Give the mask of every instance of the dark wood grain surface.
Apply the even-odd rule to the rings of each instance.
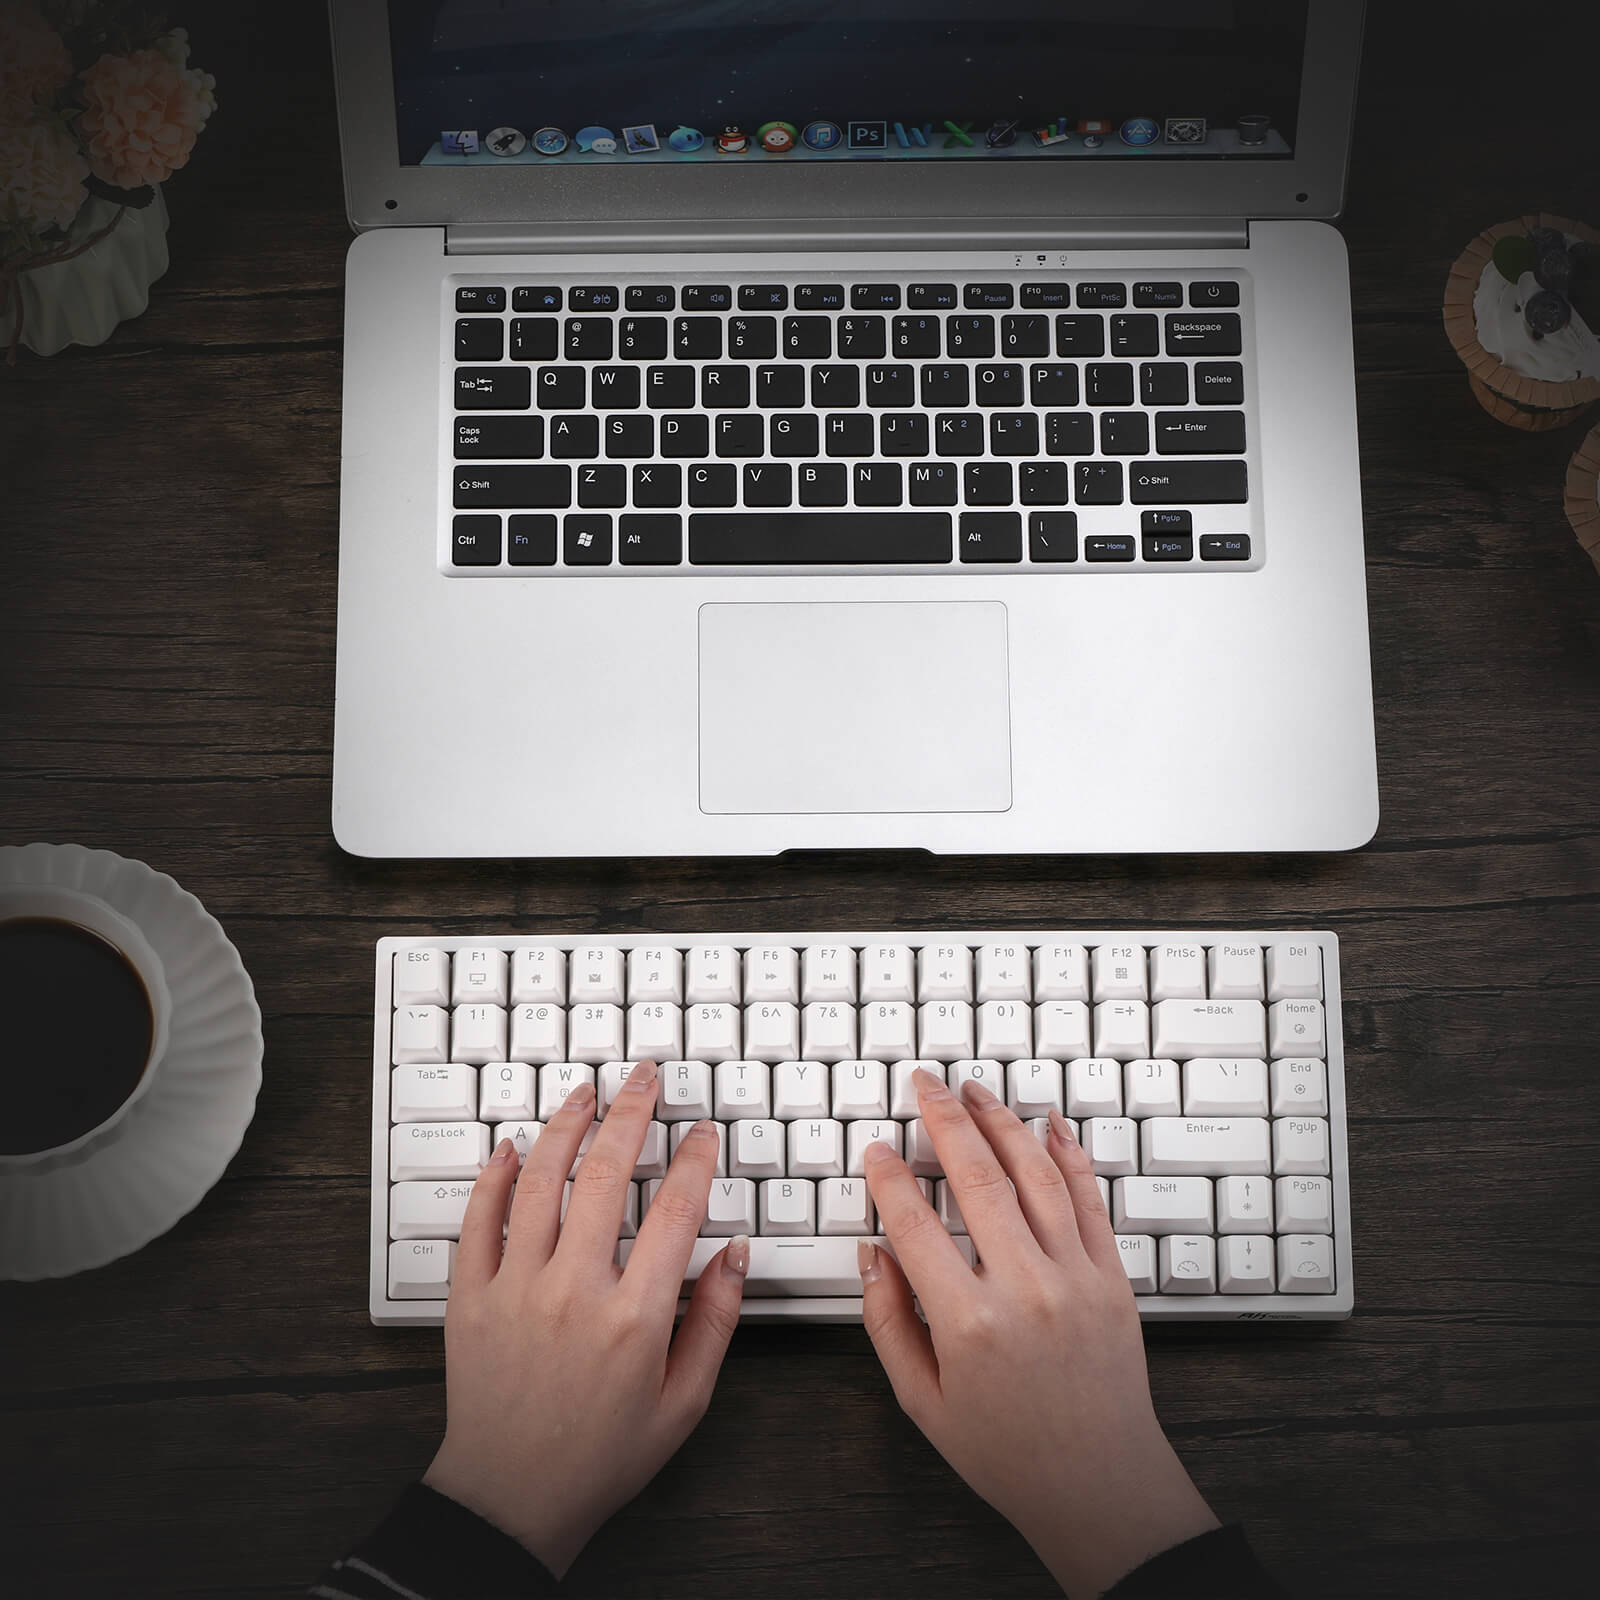
[[[343,255],[347,242],[322,8],[297,1],[191,14],[197,59],[219,74],[222,111],[170,191],[173,264],[146,313],[103,347],[0,371],[5,569],[0,841],[75,840],[147,860],[199,894],[239,946],[265,1012],[266,1076],[255,1120],[227,1176],[194,1214],[133,1258],[68,1281],[0,1288],[1,1560],[20,1594],[290,1595],[354,1538],[428,1459],[443,1421],[439,1333],[373,1330],[366,1315],[371,944],[382,932],[1230,924],[1332,927],[1343,941],[1358,1315],[1322,1331],[1163,1329],[1148,1338],[1156,1405],[1204,1493],[1308,1597],[1572,1593],[1589,1554],[1600,1431],[1597,1133],[1600,1128],[1600,582],[1560,513],[1561,477],[1582,430],[1524,437],[1478,410],[1440,328],[1447,265],[1479,227],[1540,206],[1600,223],[1592,103],[1574,6],[1507,8],[1383,5],[1372,18],[1349,208],[1383,823],[1369,848],[1340,857],[953,859],[867,854],[752,860],[382,865],[343,856],[329,834]],[[575,1593],[644,1596],[1049,1595],[1054,1587],[1020,1539],[960,1484],[900,1414],[860,1330],[741,1330],[710,1414],[678,1458],[578,1563]]]

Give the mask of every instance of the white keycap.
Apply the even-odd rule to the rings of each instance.
[[[1086,1057],[1070,1061],[1066,1067],[1066,1115],[1070,1118],[1082,1119],[1105,1115],[1114,1116],[1123,1114],[1123,1071],[1121,1062],[1102,1058]]]
[[[843,1176],[845,1171],[845,1149],[844,1124],[829,1118],[808,1118],[788,1123],[788,1171],[791,1176],[811,1179]]]
[[[1257,1000],[1237,999],[1204,1001],[1168,1000],[1158,1002],[1152,1009],[1153,1042],[1149,1054],[1185,1060],[1195,1057],[1266,1058],[1266,1008]]]
[[[914,1006],[909,1002],[877,1002],[861,1006],[859,1014],[859,1050],[861,1058],[885,1062],[918,1056]]]
[[[744,998],[746,1005],[762,1002],[784,1002],[798,1006],[800,998],[799,957],[793,948],[773,946],[759,946],[746,951],[744,961]]]
[[[596,1120],[603,1119],[625,1086],[638,1058],[601,1063],[596,1075]]]
[[[1263,1118],[1201,1119],[1161,1116],[1147,1118],[1140,1125],[1142,1172],[1148,1176],[1204,1175],[1210,1177],[1233,1175],[1265,1176],[1272,1171],[1270,1124]]]
[[[1093,1055],[1090,1009],[1084,1001],[1043,1001],[1034,1007],[1034,1048],[1039,1057],[1060,1062]]]
[[[890,1001],[911,1002],[914,998],[914,967],[913,954],[909,946],[877,944],[863,948],[860,958],[860,998],[863,1003],[874,1001]]]
[[[1210,994],[1213,999],[1264,999],[1263,951],[1259,944],[1225,942],[1212,947],[1209,953],[1208,970]]]
[[[393,1122],[428,1121],[470,1121],[478,1116],[476,1068],[466,1065],[415,1065],[394,1067],[391,1072],[390,1117]]]
[[[1279,1293],[1332,1293],[1334,1289],[1333,1247],[1331,1237],[1308,1234],[1279,1236],[1277,1243],[1277,1285]]]
[[[727,1176],[727,1123],[714,1123],[718,1148],[713,1172],[718,1176]],[[669,1138],[671,1156],[675,1157],[683,1141],[693,1129],[694,1124],[687,1122],[678,1122],[670,1125]]]
[[[1121,1260],[1134,1294],[1154,1294],[1158,1292],[1156,1240],[1149,1235],[1133,1234],[1121,1234],[1117,1240]]]
[[[508,959],[504,950],[484,948],[456,950],[452,962],[452,1004],[456,1006],[486,1004],[504,1007],[508,999]]]
[[[926,1123],[921,1118],[915,1118],[905,1123],[905,1143],[904,1154],[907,1164],[914,1175],[921,1178],[938,1178],[943,1176],[942,1166]]]
[[[1183,1065],[1183,1112],[1190,1115],[1211,1115],[1264,1117],[1269,1113],[1267,1063],[1261,1059],[1201,1057],[1190,1060]]]
[[[701,1237],[728,1238],[740,1234],[756,1234],[758,1221],[756,1186],[750,1179],[739,1177],[718,1177],[713,1180],[708,1198],[706,1217],[700,1231]]]
[[[1136,1124],[1130,1117],[1117,1118],[1091,1118],[1082,1123],[1081,1143],[1097,1174],[1111,1178],[1137,1175],[1139,1137]]]
[[[567,960],[565,951],[547,947],[519,948],[511,957],[510,1002],[514,1005],[548,1002],[557,1006],[565,1006]]]
[[[798,1006],[790,1002],[763,1002],[748,1004],[744,1010],[744,1034],[743,1055],[747,1059],[770,1063],[801,1058],[800,1017]]]
[[[1051,1126],[1048,1116],[1029,1118],[1026,1124],[1027,1128],[1035,1137],[1041,1145],[1047,1145]],[[1066,1121],[1074,1139],[1081,1141],[1081,1130],[1079,1122],[1067,1117]]]
[[[566,1059],[566,1011],[555,1003],[531,1003],[516,1006],[510,1014],[510,1038],[508,1054],[511,1059],[538,1064]]]
[[[818,1181],[818,1234],[823,1235],[869,1235],[874,1232],[875,1212],[864,1178],[825,1178]],[[857,1293],[860,1281],[857,1274]]]
[[[888,1068],[881,1060],[855,1060],[836,1063],[832,1070],[833,1093],[831,1115],[841,1121],[886,1119],[889,1113],[888,1092]]]
[[[714,1113],[712,1068],[706,1061],[695,1059],[659,1063],[659,1119],[668,1122],[692,1122],[712,1117]]]
[[[448,1182],[425,1183],[413,1181],[391,1184],[389,1203],[389,1232],[392,1239],[401,1240],[414,1239],[459,1240],[463,1216],[474,1185],[470,1180],[455,1180]]]
[[[491,1138],[491,1150],[499,1144],[502,1139],[511,1139],[517,1151],[520,1165],[543,1131],[543,1125],[532,1118],[513,1121],[501,1122],[494,1125]]]
[[[597,1064],[609,1060],[623,1058],[626,1054],[625,1015],[620,1005],[612,1003],[599,1004],[575,1004],[568,1010],[568,1060]]]
[[[806,1004],[832,1002],[853,1006],[858,994],[855,951],[852,947],[830,946],[811,946],[804,951],[802,959],[802,1001]]]
[[[856,1011],[853,1005],[839,1001],[810,1001],[802,1009],[800,1056],[804,1059],[831,1063],[856,1057],[857,1049]]]
[[[393,1003],[396,1007],[409,1006],[447,1006],[450,1002],[450,961],[447,951],[435,948],[396,950],[393,959]]]
[[[1033,1057],[1034,1051],[1031,1007],[1025,1002],[989,1000],[980,1003],[977,1010],[975,1052],[978,1057],[1003,1062]]]
[[[1274,1230],[1272,1180],[1251,1176],[1229,1176],[1216,1179],[1216,1195],[1217,1233],[1222,1234],[1271,1234]]]
[[[651,1059],[656,1061],[682,1058],[684,1051],[682,1009],[672,1002],[634,1002],[627,1010],[627,1054],[632,1060]]]
[[[1091,959],[1092,981],[1092,997],[1097,1003],[1112,1000],[1142,1000],[1147,998],[1147,973],[1145,948],[1140,945],[1121,944],[1095,947]]]
[[[951,1063],[948,1072],[948,1085],[959,1098],[967,1083],[976,1082],[1003,1100],[1005,1096],[1005,1064],[992,1058],[971,1058]]]
[[[725,1060],[745,1058],[741,1046],[741,1013],[736,1005],[729,1003],[705,1003],[689,1006],[686,1013],[686,1058],[713,1063]]]
[[[475,1065],[507,1059],[507,1014],[500,1005],[459,1005],[452,1011],[451,1034],[451,1059]]]
[[[965,1000],[926,1001],[919,1006],[918,1019],[919,1047],[924,1058],[943,1062],[948,1062],[972,1055],[975,1047],[974,1016],[972,1005]]]
[[[488,1159],[490,1150],[488,1125],[475,1122],[407,1123],[390,1128],[390,1178],[394,1181],[430,1181],[450,1179],[475,1178]]]
[[[799,1118],[829,1118],[832,1114],[832,1070],[830,1066],[810,1059],[778,1063],[773,1069],[773,1117],[787,1122]]]
[[[1072,944],[1039,946],[1034,953],[1034,998],[1037,1003],[1052,1001],[1088,1001],[1091,997],[1088,950],[1084,946]]]
[[[1183,1109],[1179,1064],[1169,1059],[1141,1058],[1124,1063],[1125,1111],[1129,1117],[1172,1116],[1180,1114]]]
[[[629,1183],[624,1192],[624,1211],[619,1230],[619,1238],[631,1238],[636,1236],[640,1219],[640,1187],[638,1183]]]
[[[750,1240],[750,1260],[743,1290],[745,1298],[838,1297],[859,1299],[862,1287],[857,1266],[857,1237],[754,1237]],[[682,1295],[689,1296],[697,1279],[726,1244],[721,1238],[696,1239],[686,1271]],[[634,1243],[627,1239],[617,1246],[619,1264],[626,1264]],[[888,1241],[880,1235],[873,1240],[880,1248],[889,1249]],[[968,1258],[971,1265],[970,1243],[963,1240],[958,1245],[969,1245]]]
[[[1063,1113],[1065,1108],[1063,1071],[1059,1059],[1028,1058],[1008,1063],[1006,1075],[1007,1087],[1005,1098],[1010,1109],[1020,1118],[1026,1120],[1048,1116],[1051,1108]]]
[[[1272,1239],[1234,1234],[1217,1240],[1218,1290],[1224,1294],[1271,1294],[1274,1288],[1274,1248]]]
[[[1160,1291],[1165,1294],[1206,1294],[1216,1292],[1215,1240],[1208,1236],[1169,1235],[1161,1237],[1158,1242],[1159,1276]]]
[[[1326,1068],[1322,1061],[1308,1058],[1284,1058],[1271,1062],[1271,1112],[1273,1116],[1301,1115],[1328,1116]]]
[[[769,1179],[759,1186],[759,1228],[762,1236],[806,1236],[816,1234],[816,1192],[814,1183],[801,1179]]]
[[[973,993],[972,952],[967,946],[931,945],[921,948],[917,960],[917,1000],[922,1003],[941,1001],[971,1001]]]
[[[419,1063],[443,1063],[449,1059],[449,1013],[439,1006],[405,1006],[394,1011],[392,1019],[392,1062],[396,1065]]]
[[[1149,1039],[1149,1008],[1145,1002],[1134,1000],[1105,1000],[1096,1004],[1094,1010],[1094,1055],[1125,1061],[1148,1056],[1152,1053]],[[1157,1050],[1157,1054],[1164,1055],[1168,1052]]]
[[[966,1236],[967,1228],[954,1191],[947,1179],[939,1178],[936,1183],[935,1212],[948,1233]]]
[[[1311,1234],[1332,1234],[1332,1190],[1329,1178],[1310,1176],[1284,1176],[1275,1180],[1276,1226],[1284,1233]]]
[[[738,951],[731,945],[692,947],[688,954],[685,1000],[688,1004],[707,1003],[739,1004],[741,999],[741,959]]]
[[[1119,1233],[1144,1233],[1160,1237],[1168,1234],[1211,1233],[1213,1223],[1213,1190],[1210,1181],[1202,1177],[1163,1178],[1141,1176],[1118,1178],[1112,1184],[1112,1214],[1115,1231]]]
[[[730,1144],[729,1169],[731,1175],[759,1180],[785,1176],[785,1125],[771,1119],[739,1119],[728,1123]]]
[[[634,1180],[641,1182],[665,1177],[670,1155],[668,1123],[653,1120],[647,1127],[644,1141],[634,1169]]]
[[[1199,944],[1168,943],[1152,947],[1150,954],[1150,999],[1157,1001],[1169,998],[1204,998],[1206,994],[1206,952]]]
[[[763,1062],[745,1060],[718,1063],[714,1070],[714,1116],[719,1120],[731,1121],[737,1119],[766,1119],[772,1117],[771,1067]]]
[[[1321,1000],[1323,995],[1321,951],[1319,945],[1303,942],[1284,941],[1266,945],[1267,1000],[1272,1001],[1291,998]]]
[[[591,1065],[573,1062],[547,1064],[539,1069],[539,1120],[546,1123],[561,1109],[570,1093],[581,1083],[594,1084],[597,1070]]]
[[[1273,1170],[1278,1174],[1327,1176],[1330,1172],[1328,1123],[1324,1119],[1290,1117],[1277,1119],[1271,1124],[1272,1136]]]
[[[657,946],[635,948],[627,954],[627,998],[630,1005],[657,1003],[682,1006],[684,994],[683,967],[682,955],[676,948]]]
[[[610,947],[588,946],[572,950],[568,978],[569,1005],[575,1008],[581,1005],[623,1005],[626,1001],[625,969],[622,951]]]
[[[1274,1002],[1268,1011],[1271,1045],[1270,1053],[1274,1057],[1298,1057],[1323,1058],[1326,1054],[1324,1009],[1320,1002],[1290,999]]]
[[[891,1089],[890,1116],[898,1120],[907,1121],[918,1117],[920,1113],[914,1073],[919,1069],[925,1070],[939,1082],[947,1082],[947,1065],[941,1062],[914,1059],[892,1063],[890,1067]]]
[[[1111,1188],[1112,1180],[1096,1175],[1095,1182],[1102,1205],[1109,1216],[1112,1208],[1112,1201]]]
[[[457,1245],[447,1240],[424,1241],[395,1241],[390,1245],[388,1260],[388,1293],[390,1299],[446,1299]]]
[[[868,1145],[875,1143],[887,1144],[897,1155],[902,1151],[902,1124],[891,1120],[876,1121],[853,1121],[846,1125],[847,1147],[847,1176],[859,1177],[864,1175],[865,1152]]]
[[[480,1119],[487,1122],[533,1120],[537,1114],[535,1068],[525,1063],[503,1063],[484,1066],[478,1074],[479,1090],[477,1113]]]
[[[976,974],[976,997],[979,1002],[1004,1001],[1030,1002],[1032,996],[1030,951],[1025,945],[998,944],[980,947],[977,953]]]
[[[936,1196],[936,1179],[920,1177],[915,1180],[925,1202],[931,1207],[935,1204]]]

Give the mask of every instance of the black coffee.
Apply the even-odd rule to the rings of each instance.
[[[66,920],[29,916],[0,922],[0,1008],[8,1035],[1,1074],[7,1105],[0,1123],[0,1155],[52,1149],[94,1129],[130,1097],[145,1072],[153,1039],[154,1021],[151,1002],[139,975],[120,951],[96,933]]]

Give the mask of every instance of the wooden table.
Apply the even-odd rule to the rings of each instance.
[[[151,861],[200,895],[239,946],[265,1012],[266,1077],[253,1127],[227,1175],[196,1213],[133,1258],[80,1278],[0,1291],[7,1575],[48,1561],[57,1575],[17,1594],[292,1595],[427,1463],[443,1420],[439,1333],[374,1330],[366,1317],[371,944],[383,932],[702,930],[729,927],[1296,925],[1333,928],[1343,940],[1359,1313],[1327,1330],[1164,1328],[1148,1338],[1157,1409],[1205,1494],[1304,1595],[1556,1594],[1586,1556],[1600,1428],[1595,1157],[1600,928],[1600,582],[1560,513],[1561,480],[1579,430],[1524,437],[1479,411],[1443,335],[1438,308],[1447,264],[1481,226],[1535,207],[1600,219],[1580,55],[1542,13],[1466,5],[1446,38],[1413,38],[1412,5],[1375,8],[1346,225],[1353,264],[1383,822],[1375,843],[1354,855],[1157,859],[946,859],[844,854],[775,861],[368,863],[341,854],[329,830],[343,255],[347,242],[322,7],[298,0],[266,31],[247,7],[191,28],[223,104],[191,167],[171,184],[173,266],[147,313],[105,345],[3,373],[7,619],[0,839],[73,839]],[[711,1413],[682,1453],[573,1570],[574,1592],[600,1595],[1049,1595],[1054,1586],[1017,1535],[958,1482],[899,1412],[859,1328],[741,1330]],[[1471,71],[1493,59],[1499,89],[1478,91]]]

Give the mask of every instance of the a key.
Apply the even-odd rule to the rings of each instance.
[[[569,1061],[596,1064],[625,1057],[625,1014],[618,1004],[588,1005],[573,1004],[568,1013],[568,1057]]]
[[[1034,950],[1034,997],[1036,1001],[1090,1000],[1087,948],[1082,945],[1043,945]]]
[[[475,1065],[507,1059],[507,1013],[501,1005],[458,1005],[451,1014],[451,1060]]]
[[[1090,1027],[1090,1013],[1087,1004],[1080,1000],[1047,1000],[1034,1007],[1034,1048],[1038,1055],[1048,1060],[1065,1061],[1093,1055]]]
[[[1090,1118],[1082,1124],[1081,1135],[1082,1146],[1097,1174],[1112,1178],[1135,1175],[1139,1172],[1138,1157],[1139,1136],[1136,1123],[1129,1117],[1117,1118]]]
[[[1216,1180],[1216,1200],[1217,1230],[1219,1234],[1271,1234],[1273,1230],[1273,1199],[1272,1180],[1254,1176],[1223,1176]]]
[[[1097,1116],[1117,1116],[1123,1113],[1123,1077],[1122,1062],[1092,1057],[1074,1059],[1066,1064],[1066,1113],[1069,1118],[1085,1119]]]
[[[869,1235],[873,1233],[876,1219],[875,1212],[864,1178],[830,1178],[818,1180],[818,1235]],[[858,1271],[857,1278],[857,1293],[860,1280]]]
[[[1139,1234],[1119,1234],[1117,1240],[1119,1255],[1133,1291],[1137,1295],[1156,1294],[1158,1290],[1156,1240],[1151,1236]]]
[[[717,1154],[714,1166],[714,1174],[719,1177],[727,1176],[727,1142],[728,1126],[719,1122],[713,1124],[717,1145]],[[680,1121],[670,1124],[669,1143],[671,1156],[675,1157],[683,1141],[693,1129],[695,1124],[691,1121]]]
[[[812,946],[805,950],[802,962],[802,1001],[808,1004],[815,1002],[840,1002],[854,1006],[857,994],[856,956],[853,948],[833,946]]]
[[[513,953],[510,966],[510,1002],[515,1005],[543,1001],[560,1006],[566,1004],[566,954],[563,950],[542,947],[521,949]]]
[[[1010,1109],[1021,1119],[1047,1118],[1050,1108],[1062,1113],[1065,1108],[1063,1070],[1059,1059],[1024,1058],[1008,1064],[1006,1074],[1007,1090],[1005,1098]]]
[[[844,1176],[845,1146],[844,1123],[827,1117],[815,1117],[788,1122],[788,1169],[791,1176],[811,1179]]]
[[[449,1014],[442,1006],[403,1006],[393,1012],[391,1031],[391,1060],[394,1065],[418,1063],[443,1063],[449,1059]]]
[[[974,1017],[972,1005],[965,1000],[924,1002],[918,1009],[918,1030],[922,1055],[929,1060],[948,1062],[971,1056],[974,1051]]]
[[[1128,1117],[1177,1116],[1183,1111],[1180,1071],[1178,1063],[1170,1059],[1154,1058],[1137,1058],[1124,1063],[1125,1110]]]
[[[1334,1288],[1334,1271],[1332,1239],[1326,1236],[1299,1234],[1277,1238],[1277,1288],[1280,1293],[1332,1294]]]
[[[529,1151],[543,1132],[543,1124],[533,1119],[495,1123],[492,1131],[491,1149],[498,1146],[502,1139],[510,1139],[517,1152],[519,1165],[524,1162]]]
[[[551,456],[579,460],[590,460],[600,454],[599,420],[595,415],[551,418],[549,429],[549,446]],[[577,475],[580,492],[587,483],[593,486],[597,480],[580,469]],[[610,503],[602,492],[592,497],[599,503]],[[611,481],[620,481],[614,473]],[[534,500],[531,504],[541,504],[545,502]],[[608,481],[601,477],[600,484]]]
[[[1153,1116],[1140,1123],[1141,1169],[1146,1176],[1240,1175],[1265,1176],[1273,1170],[1269,1125],[1265,1118],[1204,1119]]]
[[[1305,1117],[1279,1118],[1272,1122],[1272,1169],[1276,1174],[1326,1176],[1330,1173],[1328,1124],[1325,1119]]]
[[[1275,1180],[1274,1197],[1277,1228],[1286,1233],[1332,1234],[1332,1192],[1330,1179],[1318,1176],[1282,1176]]]
[[[393,1004],[397,1007],[445,1006],[450,1004],[450,957],[443,949],[410,949],[396,952],[393,961]]]
[[[1016,1000],[1027,1001],[1032,998],[1031,987],[1030,952],[1026,946],[1011,944],[981,946],[977,952],[976,998],[980,1001]]]
[[[797,1006],[787,1002],[748,1004],[744,1011],[744,1056],[751,1060],[772,1063],[800,1058],[800,1014]],[[693,1053],[704,1059],[714,1059],[704,1055],[703,1042]]]
[[[1215,1240],[1207,1236],[1167,1235],[1158,1239],[1160,1289],[1163,1294],[1207,1294],[1216,1292]]]
[[[760,1181],[785,1176],[785,1133],[783,1124],[774,1120],[742,1118],[729,1122],[729,1170],[732,1175]]]
[[[1006,1095],[1005,1080],[1006,1064],[997,1059],[991,1057],[962,1059],[951,1063],[948,1069],[948,1085],[959,1099],[967,1083],[976,1083],[1003,1101]]]
[[[856,1011],[852,1005],[835,1001],[813,1001],[805,1006],[801,1014],[801,1044],[800,1057],[830,1064],[857,1057]]]
[[[971,1000],[973,995],[972,952],[965,946],[925,946],[917,954],[917,998],[919,1002]]]
[[[863,1005],[858,1015],[859,1035],[858,1048],[863,1059],[881,1062],[909,1059],[917,1055],[914,1007],[909,1002],[898,1001]]]
[[[1260,1058],[1268,1056],[1265,1006],[1258,1000],[1168,1000],[1157,1002],[1152,1008],[1153,1054],[1183,1060],[1198,1056]]]
[[[753,1060],[719,1062],[714,1069],[714,1115],[720,1122],[739,1119],[768,1119],[772,1116],[771,1069],[765,1062]]]
[[[1182,1110],[1188,1116],[1231,1116],[1264,1117],[1269,1114],[1267,1063],[1263,1060],[1246,1058],[1195,1058],[1184,1063],[1182,1071],[1184,1089]]]
[[[890,1120],[870,1121],[856,1120],[846,1124],[847,1152],[846,1176],[859,1177],[864,1175],[865,1152],[868,1145],[875,1143],[885,1143],[897,1154],[901,1153],[902,1126],[899,1122]]]
[[[836,1063],[832,1069],[832,1093],[831,1116],[838,1121],[881,1120],[889,1117],[888,1068],[883,1060],[858,1059]]]
[[[1125,1061],[1141,1058],[1153,1053],[1149,1042],[1149,1009],[1145,1002],[1128,1000],[1106,1000],[1095,1004],[1093,1019],[1095,1055]],[[1154,1053],[1161,1056],[1169,1053],[1158,1048]]]
[[[976,1015],[976,1051],[979,1056],[1005,1062],[1026,1058],[1034,1054],[1031,1008],[1021,1002],[992,1000],[980,1003]],[[1022,971],[1027,971],[1025,954]]]
[[[490,1122],[534,1120],[537,1114],[535,1068],[528,1063],[511,1062],[482,1067],[478,1074],[478,1101],[476,1114],[481,1121]]]
[[[649,1058],[656,1061],[681,1058],[684,1054],[684,1034],[681,1008],[674,1004],[659,1002],[645,1002],[630,1005],[627,1012],[627,1056],[633,1060]]]
[[[455,1242],[446,1240],[399,1240],[390,1244],[388,1258],[388,1294],[391,1299],[444,1299],[447,1295],[457,1246]]]
[[[921,1118],[915,1117],[905,1123],[904,1139],[905,1143],[904,1157],[912,1173],[919,1178],[939,1178],[943,1176],[942,1166],[927,1125]]]
[[[1213,1220],[1213,1191],[1211,1182],[1203,1177],[1164,1177],[1142,1176],[1118,1178],[1112,1182],[1112,1215],[1114,1228],[1117,1233],[1142,1233],[1159,1237],[1172,1234],[1211,1233]]]
[[[462,1219],[474,1185],[469,1181],[458,1180],[447,1183],[409,1182],[391,1184],[389,1199],[389,1233],[393,1240],[417,1239],[459,1240]]]
[[[490,1156],[489,1126],[477,1121],[457,1122],[407,1123],[391,1128],[389,1178],[394,1181],[431,1181],[475,1178]]]
[[[758,1218],[755,1183],[747,1177],[713,1178],[707,1202],[707,1214],[700,1231],[701,1237],[728,1238],[740,1234],[756,1234]]]
[[[830,1066],[814,1060],[779,1062],[773,1069],[773,1114],[777,1119],[787,1121],[803,1118],[830,1118],[832,1114],[832,1070]]]
[[[1206,951],[1197,944],[1179,944],[1168,943],[1154,946],[1150,952],[1150,997],[1157,1001],[1169,998],[1204,998],[1206,994]]]
[[[521,1004],[510,1012],[510,1040],[507,1054],[511,1060],[532,1063],[541,1063],[566,1060],[566,1012],[559,1004]]]
[[[1285,999],[1321,1000],[1323,996],[1321,950],[1314,944],[1284,941],[1266,945],[1266,998],[1270,1001]]]
[[[686,1013],[686,1058],[711,1063],[741,1058],[741,1015],[738,1007],[730,1004],[703,1004],[688,1007]]]
[[[1271,1114],[1275,1117],[1298,1115],[1325,1117],[1329,1114],[1325,1065],[1320,1059],[1290,1057],[1273,1061],[1270,1070],[1271,1094]]]
[[[1326,1055],[1325,1018],[1322,1004],[1316,1001],[1288,999],[1273,1002],[1267,1011],[1271,1044],[1270,1053],[1274,1058],[1282,1056],[1321,1058]]]
[[[391,1070],[390,1117],[395,1122],[425,1121],[432,1122],[474,1120],[478,1115],[477,1070],[468,1064],[423,1065],[396,1066]]]
[[[595,1084],[596,1070],[595,1066],[574,1062],[548,1063],[539,1070],[539,1120],[546,1123],[561,1109],[570,1093],[581,1084]]]
[[[1147,995],[1147,977],[1145,952],[1142,946],[1132,945],[1096,946],[1092,958],[1093,997],[1095,1001],[1144,999]]]
[[[714,1109],[711,1065],[702,1060],[661,1061],[658,1068],[659,1118],[667,1123],[690,1123],[712,1117]]]
[[[807,1236],[816,1234],[816,1191],[814,1183],[803,1179],[767,1179],[759,1185],[759,1225],[761,1235],[786,1237]]]
[[[941,1083],[947,1082],[947,1065],[942,1062],[923,1059],[897,1061],[890,1066],[891,1097],[890,1116],[899,1120],[910,1120],[920,1115],[915,1074],[919,1069],[925,1070]]]

